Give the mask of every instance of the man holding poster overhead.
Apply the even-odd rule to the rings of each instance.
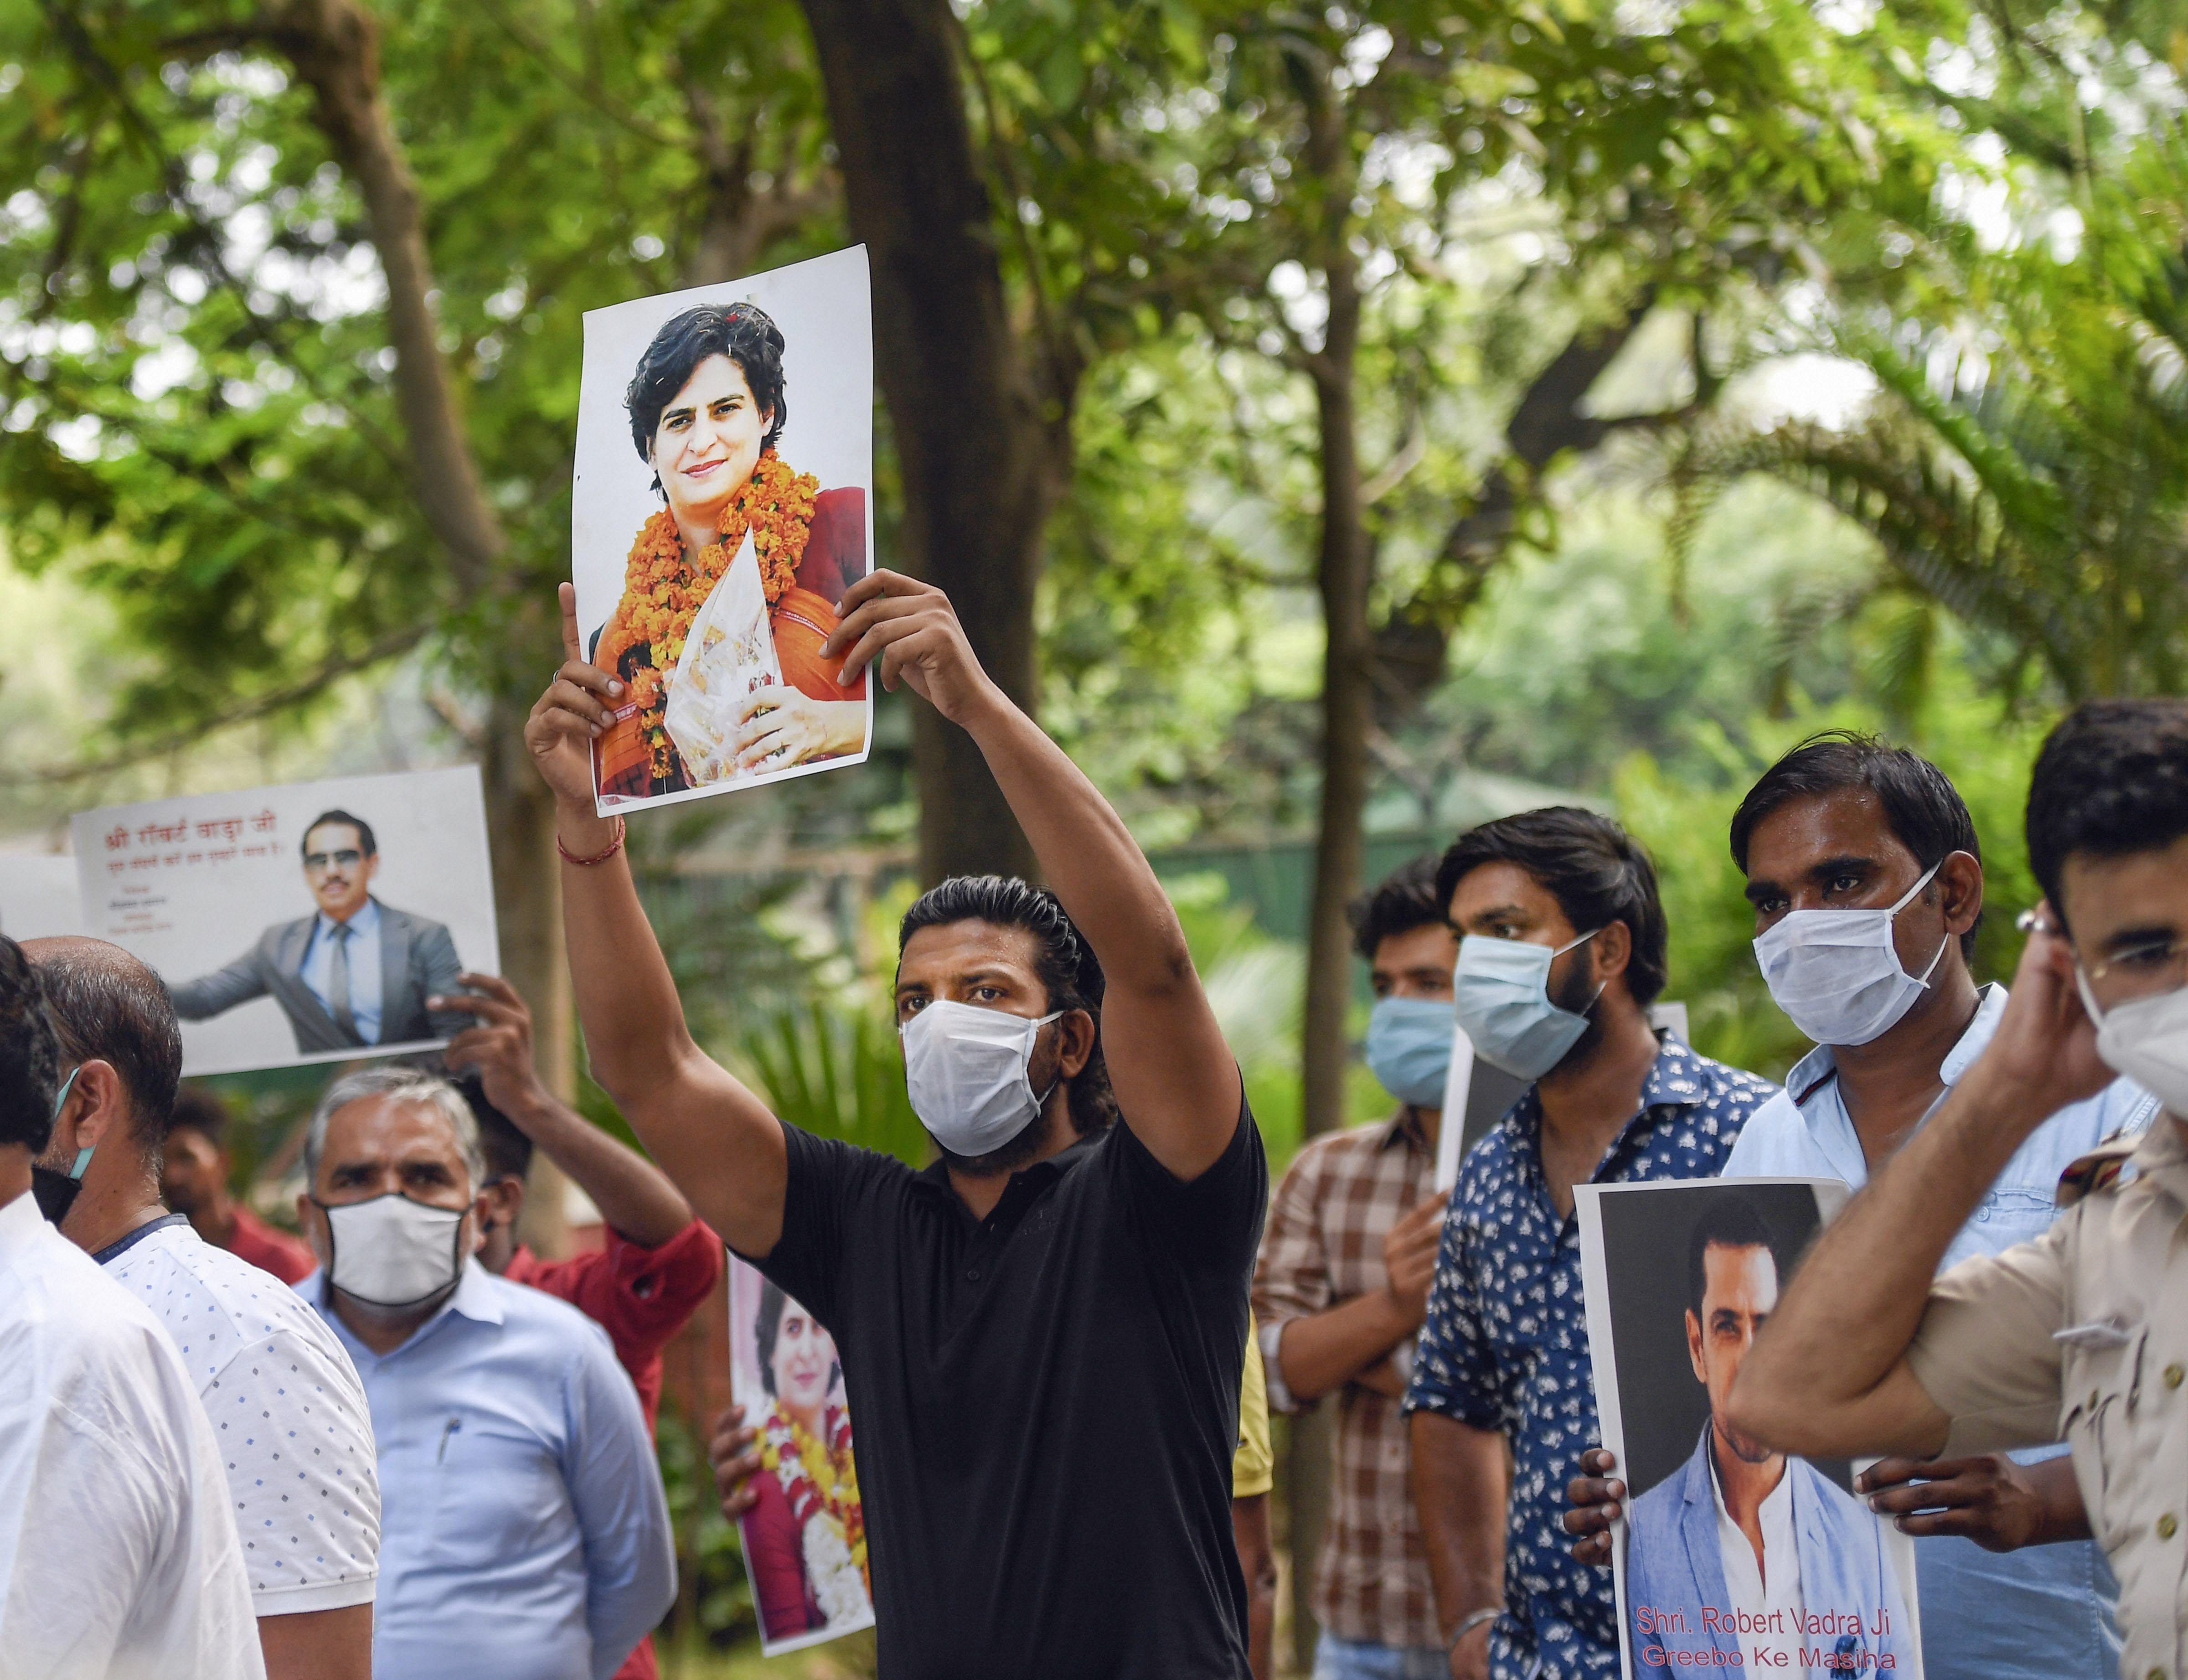
[[[562,597],[567,662],[532,713],[526,740],[557,799],[567,930],[578,1002],[596,1075],[702,1217],[832,1334],[859,1414],[858,1475],[868,1531],[881,1672],[893,1680],[1245,1680],[1245,1593],[1231,1527],[1231,1476],[1247,1329],[1247,1283],[1266,1192],[1266,1163],[1240,1083],[1166,896],[1120,820],[1069,759],[984,673],[940,590],[883,572],[853,585],[827,651],[854,679],[871,666],[889,688],[905,682],[978,743],[1055,890],[990,877],[956,878],[928,893],[905,918],[896,991],[912,1105],[943,1152],[927,1171],[789,1126],[696,1046],[621,852],[622,823],[595,814],[589,750],[625,695],[621,679],[583,661],[572,593]]]

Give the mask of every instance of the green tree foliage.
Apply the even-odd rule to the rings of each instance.
[[[1881,392],[1865,424],[1847,431],[1802,424],[1717,441],[1708,469],[1722,476],[1760,466],[1815,490],[1874,534],[1900,578],[1994,640],[1996,679],[2010,692],[2036,686],[2055,696],[2177,691],[2188,662],[2188,37],[2165,8],[2003,6],[1945,22],[1958,36],[1932,36],[1920,60],[1901,46],[1908,93],[1977,129],[1925,244],[1909,249],[1914,309],[1852,312],[1828,325],[1828,341],[1874,370]]]

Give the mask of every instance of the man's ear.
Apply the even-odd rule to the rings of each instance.
[[[376,878],[381,865],[381,856],[376,850],[364,860],[363,871],[365,878],[369,881]]]
[[[1957,938],[1965,934],[1975,926],[1983,905],[1984,879],[1980,860],[1966,851],[1954,851],[1941,861],[1935,881],[1947,932]]]
[[[1597,980],[1605,983],[1623,974],[1631,962],[1633,949],[1633,933],[1623,920],[1613,920],[1604,926],[1588,946],[1593,953]]]
[[[525,1198],[524,1179],[512,1175],[492,1180],[479,1193],[477,1204],[482,1209],[482,1224],[512,1227],[519,1215]]]
[[[116,1068],[103,1059],[87,1059],[82,1063],[62,1114],[74,1116],[73,1149],[116,1144],[127,1136],[131,1122],[127,1093]]]
[[[1703,1354],[1703,1337],[1701,1326],[1695,1313],[1689,1308],[1683,1316],[1689,1355],[1694,1374],[1697,1381],[1706,1384],[1707,1379]]]
[[[1076,1008],[1062,1016],[1057,1023],[1057,1034],[1058,1074],[1064,1079],[1074,1078],[1082,1072],[1091,1060],[1097,1043],[1097,1029],[1091,1012]]]

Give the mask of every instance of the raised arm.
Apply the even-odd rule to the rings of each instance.
[[[688,1030],[674,984],[640,901],[624,853],[582,865],[566,860],[601,858],[618,840],[617,823],[595,815],[590,750],[626,697],[623,683],[581,657],[573,588],[565,583],[560,592],[566,662],[527,721],[526,744],[555,798],[566,937],[577,1006],[595,1076],[609,1092],[652,1155],[708,1222],[734,1249],[764,1258],[781,1237],[787,1173],[787,1148],[780,1124],[757,1096],[699,1050]]]
[[[1192,964],[1181,926],[1151,867],[1115,812],[1064,753],[988,678],[973,655],[948,599],[939,589],[882,570],[854,583],[843,599],[843,618],[823,652],[845,659],[840,680],[849,685],[871,663],[890,691],[903,682],[973,738],[1032,846],[1046,880],[1091,944],[1106,976],[1102,1041],[1112,1085],[1133,1133],[1173,1175],[1190,1181],[1215,1163],[1235,1133],[1243,1100],[1239,1076]]]
[[[473,989],[428,999],[429,1007],[457,1011],[475,1022],[454,1036],[445,1054],[450,1068],[478,1072],[487,1099],[556,1164],[592,1201],[609,1226],[640,1247],[654,1249],[669,1242],[692,1223],[691,1204],[659,1168],[553,1097],[538,1076],[533,1058],[531,1012],[514,987],[499,977],[471,972],[459,978]]]
[[[1918,1383],[1905,1357],[1930,1300],[1933,1275],[1952,1239],[2025,1139],[2058,1108],[2099,1091],[2113,1076],[2095,1053],[2095,1034],[2072,984],[2072,956],[2062,940],[2039,928],[2022,954],[2005,1012],[1992,1043],[1937,1112],[1824,1232],[1743,1361],[1730,1397],[1731,1421],[1742,1431],[1785,1451],[1818,1457],[1898,1452],[1926,1457],[1944,1447],[1949,1419]]]

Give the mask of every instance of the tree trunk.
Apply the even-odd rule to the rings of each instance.
[[[1351,984],[1349,904],[1360,889],[1364,854],[1362,827],[1373,698],[1372,645],[1366,612],[1373,555],[1363,523],[1354,377],[1362,303],[1347,237],[1354,185],[1344,106],[1326,83],[1327,69],[1316,72],[1309,95],[1306,163],[1322,190],[1318,258],[1328,305],[1322,347],[1306,359],[1317,396],[1322,506],[1317,578],[1326,632],[1322,693],[1321,789],[1311,906],[1303,1034],[1303,1125],[1310,1137],[1342,1125],[1349,1049],[1346,1023]],[[1289,1465],[1294,1638],[1301,1667],[1310,1667],[1318,1630],[1311,1609],[1311,1581],[1330,1501],[1332,1421],[1321,1407],[1294,1431]]]
[[[364,200],[368,224],[388,289],[388,337],[396,354],[395,392],[411,457],[413,490],[430,527],[448,551],[460,599],[474,600],[506,584],[501,569],[508,540],[482,489],[448,369],[440,351],[431,299],[434,285],[417,190],[381,96],[376,20],[353,0],[290,0],[273,15],[268,36],[313,95],[316,122]],[[534,1010],[538,1056],[550,1087],[567,1097],[574,1091],[571,999],[562,938],[550,800],[522,748],[520,730],[533,696],[508,691],[492,696],[481,753],[505,973]],[[520,607],[510,628],[539,642],[539,673],[544,677],[554,662],[553,627],[542,611]],[[561,1197],[554,1192],[539,1196],[542,1237],[561,1227]]]
[[[1034,600],[1044,523],[1069,466],[1066,403],[1038,389],[1012,330],[992,228],[991,203],[967,117],[948,0],[804,0],[824,80],[852,232],[867,245],[873,273],[877,375],[892,418],[903,478],[905,567],[948,592],[982,665],[1016,702],[1031,711],[1036,700]],[[920,871],[927,882],[965,872],[1035,873],[1032,853],[971,739],[922,705],[916,712],[914,762],[920,794]]]

